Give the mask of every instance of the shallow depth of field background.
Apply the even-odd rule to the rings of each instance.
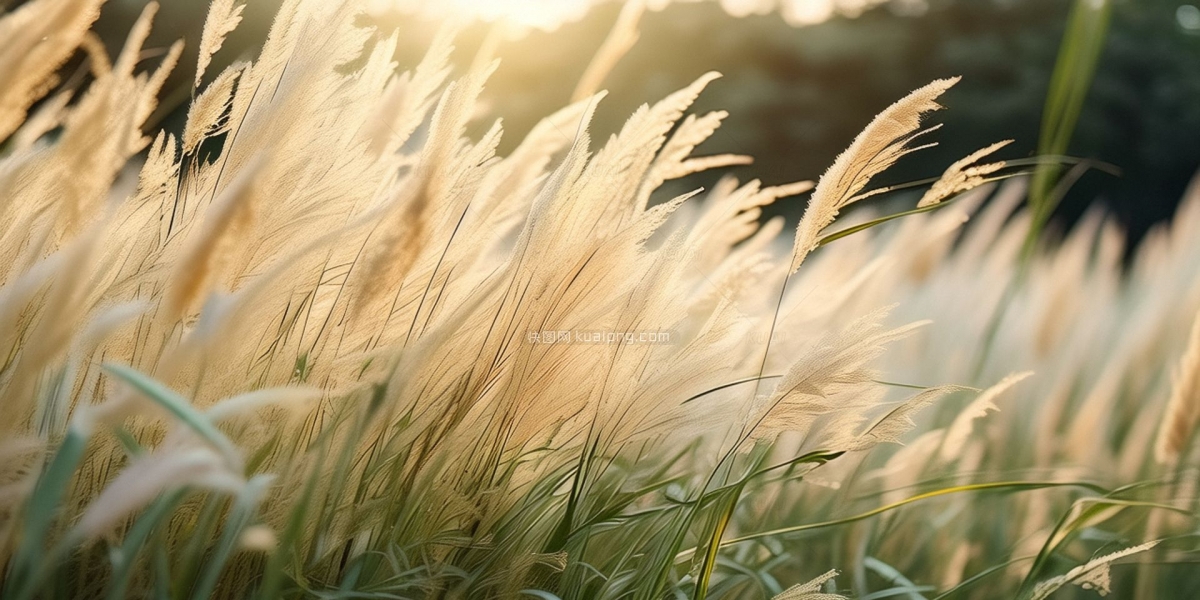
[[[962,75],[964,80],[946,96],[939,147],[905,160],[881,181],[902,181],[938,175],[947,163],[995,139],[1015,138],[1013,155],[1035,153],[1042,109],[1071,1],[1067,0],[903,0],[868,9],[855,18],[836,16],[822,23],[793,27],[777,11],[732,18],[715,2],[674,4],[643,16],[639,41],[603,84],[610,92],[593,126],[597,139],[614,131],[638,104],[680,88],[708,70],[721,71],[725,77],[701,98],[696,110],[727,109],[731,116],[708,144],[713,148],[755,156],[756,164],[735,171],[742,178],[758,177],[770,184],[817,177],[872,116],[903,94],[935,78]],[[1102,56],[1070,148],[1070,155],[1106,161],[1122,169],[1120,178],[1095,171],[1084,176],[1059,206],[1060,224],[1074,223],[1090,203],[1101,201],[1125,224],[1135,242],[1154,224],[1170,218],[1200,160],[1200,4],[1176,0],[1117,0]],[[578,78],[615,21],[621,4],[605,1],[579,21],[564,23],[554,31],[531,30],[500,47],[502,66],[484,94],[506,125],[501,155],[510,150],[535,122],[567,101]],[[206,2],[164,1],[149,46],[164,47],[176,39],[197,40],[206,14]],[[280,0],[252,0],[246,8],[247,19],[217,56],[215,67],[252,56]],[[401,65],[416,63],[436,29],[432,22],[396,11],[382,18],[403,28]],[[110,0],[96,27],[112,50],[118,49],[144,0]],[[182,128],[183,104],[194,66],[186,58],[172,76],[177,92],[160,114],[169,128]],[[465,67],[489,29],[485,24],[473,25],[458,42],[458,58]],[[797,218],[802,203],[780,206]],[[699,181],[711,184],[720,174],[713,172]]]
[[[1184,192],[1200,167],[1200,6],[1177,0],[649,0],[636,43],[596,85],[576,85],[625,9],[618,0],[561,0],[597,6],[545,29],[476,21],[455,35],[430,13],[457,2],[463,14],[502,2],[555,3],[560,0],[372,0],[372,9],[324,0],[247,0],[245,18],[209,65],[206,51],[234,8],[201,0],[164,0],[152,30],[146,0],[108,0],[95,27],[116,68],[78,27],[60,85],[89,91],[48,129],[0,147],[0,186],[14,190],[0,208],[0,297],[0,337],[12,346],[0,367],[1,423],[30,438],[24,464],[0,462],[0,567],[12,555],[0,597],[123,597],[157,588],[160,598],[351,598],[742,599],[1017,598],[1082,597],[1200,597],[1200,469],[1200,184]],[[678,334],[675,345],[544,345],[534,332],[631,330]],[[746,8],[787,3],[861,5],[802,25],[779,11]],[[181,37],[187,49],[168,79],[131,73],[176,58]],[[128,327],[92,343],[91,325],[120,317]],[[1104,41],[1096,62],[1061,57],[1097,38]],[[1085,30],[1067,16],[1110,14],[1111,26]],[[30,27],[23,49],[57,39]],[[142,395],[170,412],[136,411]],[[3,512],[6,468],[16,492]],[[44,348],[70,339],[66,358]],[[241,405],[243,420],[215,427]],[[281,2],[283,16],[258,54]]]

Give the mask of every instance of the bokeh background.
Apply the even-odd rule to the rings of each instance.
[[[1034,155],[1044,104],[1071,0],[893,0],[802,26],[787,22],[778,10],[732,17],[719,2],[691,2],[658,7],[642,16],[640,40],[616,67],[603,86],[611,92],[598,110],[594,139],[605,139],[638,104],[657,100],[711,69],[725,74],[702,98],[698,110],[727,109],[732,116],[704,149],[753,155],[756,164],[731,170],[741,178],[776,183],[817,177],[874,114],[907,92],[936,78],[961,74],[963,81],[944,98],[949,110],[936,116],[946,127],[935,135],[940,147],[908,158],[889,176],[893,182],[939,175],[945,164],[998,139],[1016,139],[1005,157]],[[1121,168],[1121,176],[1090,171],[1069,191],[1056,216],[1057,225],[1069,225],[1095,202],[1107,206],[1137,241],[1153,224],[1169,219],[1200,162],[1200,6],[1177,0],[1114,0],[1111,26],[1068,154],[1105,161]],[[547,31],[532,29],[500,45],[501,68],[490,83],[486,98],[504,118],[506,133],[501,152],[512,147],[537,120],[567,103],[581,73],[613,25],[621,8],[618,2],[601,2],[580,18]],[[163,0],[151,46],[165,47],[176,38],[184,38],[193,57],[208,3],[195,0]],[[216,58],[217,66],[254,55],[280,0],[248,0],[245,21]],[[437,26],[432,20],[398,9],[364,18],[365,24],[402,29],[401,64],[415,64]],[[109,48],[117,48],[144,0],[110,0],[97,26]],[[169,128],[182,128],[181,104],[190,94],[191,75],[184,66],[174,77],[157,120]],[[468,65],[492,24],[469,25],[458,44],[458,61]],[[777,208],[794,217],[802,208],[802,202]]]

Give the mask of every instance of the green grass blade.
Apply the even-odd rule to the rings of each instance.
[[[1081,498],[1061,517],[1043,545],[1022,582],[1017,594],[1017,598],[1024,598],[1032,593],[1038,578],[1053,555],[1067,544],[1084,529],[1094,523],[1111,518],[1102,516],[1105,510],[1111,508],[1142,508],[1154,510],[1165,510],[1186,516],[1197,518],[1192,512],[1173,506],[1154,502],[1108,498]],[[1073,516],[1075,506],[1082,506],[1090,503],[1091,506],[1081,509],[1079,514]]]
[[[187,491],[180,489],[158,498],[134,523],[125,537],[120,549],[115,553],[113,561],[113,570],[107,587],[109,591],[106,596],[110,600],[120,600],[128,597],[127,587],[139,552],[146,544],[153,532],[168,521],[171,513],[183,498]]]
[[[205,566],[192,592],[192,600],[204,600],[212,597],[218,583],[219,577],[237,546],[242,533],[257,513],[258,506],[274,478],[269,475],[257,475],[249,480],[244,488],[239,494],[224,525],[221,537],[211,557]]]
[[[1023,561],[1034,560],[1035,556],[1027,556],[1008,560],[996,565],[991,566],[976,574],[960,582],[956,585],[933,598],[933,600],[945,600],[953,595],[970,587],[991,575],[995,574],[1012,565]]]
[[[1112,9],[1111,0],[1076,0],[1071,11],[1051,80],[1044,108],[1037,152],[1040,155],[1058,155],[1066,153],[1104,46]],[[1061,165],[1046,163],[1036,167],[1030,191],[1030,203],[1032,218],[1023,253],[1027,259],[1057,203],[1052,192],[1061,171]]]
[[[105,365],[105,369],[157,404],[228,458],[237,457],[237,450],[230,440],[206,417],[199,411],[195,409],[187,399],[158,382],[129,367],[110,363]]]
[[[21,542],[11,562],[1,596],[6,598],[13,597],[22,600],[33,597],[40,583],[46,579],[57,565],[54,556],[46,556],[43,545],[50,532],[54,518],[84,453],[87,443],[91,436],[91,428],[82,420],[76,418],[46,470],[41,474],[27,503]]]
[[[708,590],[717,560],[717,556],[721,546],[721,541],[737,507],[738,502],[744,489],[745,481],[727,492],[727,496],[714,517],[714,525],[709,532],[705,546],[706,552],[697,577],[697,581],[693,596],[693,600],[704,600],[707,596]]]
[[[1026,491],[1040,489],[1063,487],[1075,487],[1092,488],[1091,484],[1072,482],[1040,482],[1006,481],[963,485],[940,489],[920,494],[861,513],[851,516],[828,521],[793,526],[746,535],[723,542],[722,547],[773,536],[794,533],[851,523],[889,512],[906,505],[938,497],[962,493],[993,491]]]

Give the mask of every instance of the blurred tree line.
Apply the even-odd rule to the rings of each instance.
[[[944,98],[949,109],[934,117],[947,126],[935,135],[941,146],[906,159],[888,181],[936,176],[952,160],[998,139],[1015,138],[1009,157],[1032,154],[1037,142],[1043,104],[1071,0],[930,0],[916,12],[912,0],[871,10],[856,19],[838,18],[813,26],[793,29],[776,14],[730,19],[715,3],[683,4],[644,15],[639,43],[618,65],[605,85],[611,92],[597,116],[595,140],[605,139],[639,103],[658,99],[710,69],[726,74],[702,97],[698,110],[727,109],[732,114],[707,148],[754,155],[757,163],[733,171],[741,178],[759,177],[769,184],[818,176],[874,114],[907,92],[936,78],[962,74],[964,80]],[[1059,207],[1059,222],[1072,223],[1094,200],[1106,203],[1137,239],[1156,222],[1169,218],[1200,161],[1200,11],[1181,0],[1114,0],[1113,18],[1097,72],[1070,149],[1071,155],[1107,161],[1124,170],[1120,178],[1095,171],[1084,176]],[[490,84],[488,96],[505,119],[506,139],[501,151],[512,147],[537,120],[567,102],[579,75],[616,17],[617,5],[602,5],[584,20],[551,33],[535,32],[501,46],[502,67]],[[194,54],[207,2],[164,0],[153,42],[163,46],[182,35]],[[253,55],[279,0],[249,0],[244,23],[217,57],[217,65]],[[109,0],[98,26],[107,43],[117,48],[144,0]],[[381,25],[402,27],[401,64],[415,63],[432,34],[433,24],[397,18]],[[181,103],[191,94],[187,57],[161,116],[168,127],[182,127]],[[470,28],[459,42],[461,60],[467,64],[487,30],[483,25]],[[796,216],[803,203],[791,203],[779,209]]]

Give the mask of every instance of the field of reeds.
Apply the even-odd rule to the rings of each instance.
[[[663,198],[663,183],[751,161],[747,156],[696,151],[728,115],[689,111],[717,73],[635,111],[607,141],[588,136],[606,74],[636,34],[618,24],[576,89],[576,101],[549,115],[504,156],[496,154],[504,129],[479,96],[502,66],[483,48],[468,69],[452,65],[456,26],[444,26],[418,65],[393,62],[401,32],[364,26],[354,0],[288,0],[255,59],[210,73],[211,58],[241,19],[241,5],[215,0],[208,14],[185,125],[178,135],[151,124],[163,86],[184,47],[145,52],[156,6],[145,9],[114,58],[89,30],[102,0],[31,0],[0,18],[0,597],[11,598],[737,599],[1172,598],[1199,596],[1195,436],[1200,398],[1200,188],[1189,193],[1175,219],[1128,254],[1120,228],[1098,210],[1064,236],[1046,225],[1056,178],[1090,166],[1064,157],[1012,158],[1001,139],[953,163],[898,214],[879,201],[901,188],[873,182],[896,161],[937,141],[939,99],[957,80],[934,80],[882,110],[818,180],[771,186],[726,176],[711,188]],[[83,55],[87,85],[60,86],[62,64]],[[797,224],[761,215],[775,202],[805,207]]]

